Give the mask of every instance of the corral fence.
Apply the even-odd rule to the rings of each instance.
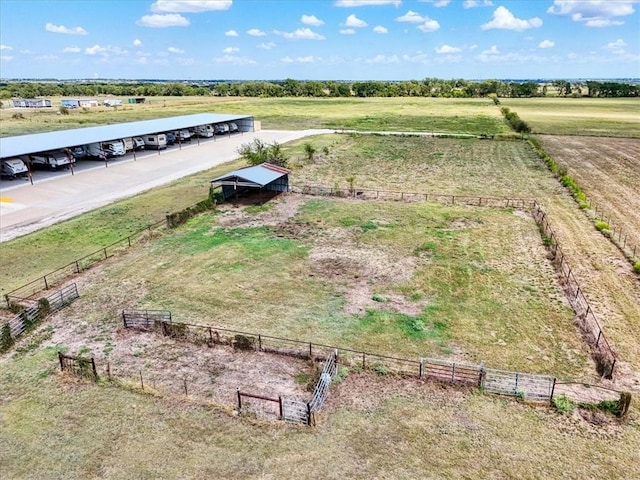
[[[235,349],[260,351],[306,359],[324,363],[324,367],[313,396],[306,411],[300,404],[296,407],[302,419],[306,414],[308,423],[314,420],[308,416],[323,404],[329,386],[328,377],[334,378],[340,365],[358,370],[369,370],[381,375],[392,374],[418,379],[435,381],[478,388],[489,393],[510,396],[529,401],[542,402],[551,402],[555,380],[553,376],[508,371],[486,368],[484,363],[477,365],[440,359],[427,358],[409,359],[285,338],[209,326],[164,321],[153,318],[154,331],[170,337],[200,345],[214,346],[218,344],[231,346]],[[287,403],[293,403],[291,399],[283,399],[285,412]],[[129,328],[139,328],[132,324]]]
[[[17,338],[27,331],[30,326],[67,306],[79,297],[77,286],[73,283],[38,300],[30,301],[31,305],[24,307],[13,317],[6,321],[2,327],[2,335],[0,339],[0,352],[11,346]]]
[[[154,330],[156,327],[156,322],[172,322],[172,315],[170,311],[164,310],[128,310],[122,312],[122,317],[125,328],[136,328],[142,330]]]
[[[614,375],[617,358],[616,354],[609,343],[601,326],[596,317],[595,313],[573,273],[572,269],[565,254],[560,246],[558,239],[549,222],[547,215],[538,205],[533,211],[534,218],[546,239],[553,263],[561,278],[565,294],[577,317],[577,323],[584,338],[589,346],[599,374],[605,378],[612,379]]]
[[[58,356],[60,367],[62,372],[68,372],[80,377],[92,379],[94,381],[98,379],[98,376],[94,359],[93,357],[89,358],[82,358],[84,357],[66,355],[59,352]]]
[[[608,214],[601,208],[587,200],[590,209],[593,211],[593,219],[597,222],[603,222],[608,226],[600,232],[610,239],[629,260],[632,265],[640,260],[640,245],[630,236],[629,232],[625,231],[621,226],[615,224],[612,216]]]
[[[13,301],[20,301],[32,299],[35,295],[44,290],[48,290],[73,276],[81,273],[97,263],[105,260],[122,250],[131,247],[134,243],[142,241],[148,237],[154,229],[166,224],[166,220],[163,219],[139,231],[69,263],[32,281],[5,294],[5,299],[8,305]]]
[[[379,200],[413,202],[423,201],[453,206],[458,205],[497,208],[515,208],[525,210],[533,209],[537,203],[534,199],[501,197],[443,194],[445,193],[412,192],[376,189],[331,187],[320,185],[313,185],[295,186],[289,185],[289,192],[309,195],[320,196],[348,197],[365,200]]]

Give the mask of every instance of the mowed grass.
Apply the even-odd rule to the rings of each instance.
[[[125,105],[116,109],[109,107],[99,107],[69,110],[69,115],[60,115],[57,108],[28,111],[9,109],[0,109],[0,136],[7,136],[159,118],[197,113],[223,113],[253,115],[264,129],[284,129],[299,130],[311,128],[351,129],[362,130],[445,132],[475,134],[494,134],[509,133],[509,128],[502,120],[500,112],[489,99],[399,98],[258,98],[235,97],[147,97],[147,103],[138,105]],[[53,98],[53,105],[59,104],[59,99]],[[14,118],[14,114],[20,114],[24,118]]]
[[[613,98],[609,99],[591,98],[577,98],[539,97],[523,99],[509,98],[500,99],[501,105],[518,114],[520,118],[529,124],[534,134],[567,135],[579,135],[640,138],[640,98]]]
[[[83,298],[66,314],[71,318],[91,319],[94,304],[112,312],[124,308],[169,309],[178,320],[406,357],[446,357],[520,371],[549,373],[570,378],[589,376],[592,370],[587,352],[572,322],[573,314],[566,304],[543,250],[535,222],[513,211],[388,202],[362,202],[331,200],[309,200],[286,227],[303,233],[286,237],[278,227],[219,227],[217,214],[204,214],[109,266],[83,290]],[[409,314],[380,303],[355,315],[346,312],[350,292],[363,282],[368,286],[367,295],[397,295],[412,308]],[[122,285],[127,285],[128,293],[123,295]],[[94,321],[105,320],[101,312]]]
[[[326,414],[316,428],[293,428],[278,424],[255,423],[230,416],[228,410],[192,404],[176,398],[156,398],[106,384],[97,385],[69,380],[56,373],[55,349],[51,348],[0,363],[0,400],[2,475],[3,479],[102,479],[211,478],[239,479],[286,478],[598,478],[620,479],[640,477],[640,426],[636,410],[624,425],[612,424],[595,427],[575,415],[560,415],[545,407],[539,408],[498,397],[426,384],[395,383],[393,379],[350,376],[332,391]]]

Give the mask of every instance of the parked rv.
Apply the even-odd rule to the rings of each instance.
[[[154,135],[145,135],[143,138],[146,148],[156,149],[158,150],[165,149],[167,146],[166,138],[165,134],[158,134]]]
[[[0,176],[12,180],[19,177],[25,176],[29,173],[26,165],[21,159],[17,158],[9,158],[1,161],[0,166]]]
[[[106,106],[110,106],[114,107],[118,106],[122,106],[122,101],[119,99],[107,99],[103,101],[103,105]]]
[[[219,135],[226,134],[228,134],[230,130],[229,131],[229,127],[230,126],[225,123],[215,124],[215,133]]]
[[[127,138],[123,138],[122,141],[124,145],[125,151],[130,151],[134,150],[134,142],[132,138],[133,137],[125,137]]]
[[[121,156],[125,155],[126,151],[125,152],[124,142],[121,140],[111,140],[113,141],[102,142],[101,146],[103,151],[106,153],[107,157],[114,157]]]
[[[210,125],[200,125],[195,127],[195,134],[201,137],[213,137],[214,133],[214,128]]]
[[[86,158],[96,159],[101,160],[107,160],[107,155],[99,143],[93,143],[84,146],[85,154]]]
[[[167,144],[168,145],[172,145],[175,143],[176,139],[176,135],[172,132],[167,132],[165,133]]]
[[[191,132],[187,129],[183,129],[175,132],[176,138],[179,142],[190,142],[191,140]]]
[[[42,152],[29,155],[29,160],[32,167],[38,167],[49,168],[53,170],[61,168],[69,168],[70,164],[76,161],[70,151],[51,151],[49,152]]]
[[[232,122],[228,124],[229,126],[229,131],[232,133],[238,132],[239,130],[239,129],[236,123]]]
[[[140,137],[132,137],[132,140],[134,144],[134,149],[137,150],[141,150],[145,149],[145,144],[144,140]]]

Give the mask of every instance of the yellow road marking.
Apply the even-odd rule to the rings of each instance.
[[[6,197],[0,197],[0,202],[7,203],[13,203],[14,200],[12,198]]]

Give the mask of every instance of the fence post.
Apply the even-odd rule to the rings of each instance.
[[[60,365],[61,371],[64,371],[64,365],[63,354],[60,352],[58,352],[58,356]]]
[[[424,358],[420,358],[419,367],[419,379],[422,379],[423,375]]]
[[[112,380],[111,375],[110,366],[110,362],[107,362],[106,373],[107,371],[107,377],[110,382]]]
[[[262,351],[262,347],[261,336],[259,333],[258,338],[258,351]]]
[[[455,364],[456,366],[455,361],[452,365],[452,372],[451,381],[454,382],[455,382]]]
[[[616,359],[614,358],[611,368],[608,378],[613,378],[614,371],[616,363]]]
[[[312,425],[312,413],[310,403],[307,403],[307,425],[310,426]]]
[[[213,344],[213,337],[211,327],[208,328],[209,334],[209,339],[211,344]]]
[[[183,381],[184,387],[185,397],[188,397],[187,382],[187,378],[185,377],[184,376]]]
[[[108,258],[106,248],[107,247],[103,248],[104,256],[105,260],[106,259]]]
[[[282,420],[284,416],[283,413],[283,405],[282,396],[280,396],[278,397],[279,403],[279,415],[281,420]]]
[[[47,289],[49,289],[48,283],[46,278],[46,274],[44,277],[43,275],[43,279],[45,284],[45,289],[49,290]]]
[[[92,369],[95,381],[98,377],[96,368],[94,358],[92,357],[91,359]]]
[[[599,328],[599,332],[596,343],[596,349],[599,346],[599,342],[602,334],[602,330],[600,329]]]
[[[362,365],[363,371],[366,367],[365,360],[365,352],[362,352]]]
[[[140,370],[140,375],[141,385],[141,389],[144,390],[144,385],[143,381],[142,370]]]
[[[75,261],[76,267],[76,273],[80,274],[78,273],[80,273],[80,269],[78,260]]]
[[[310,341],[309,346],[309,356],[311,360],[313,358],[312,353],[312,344]]]
[[[238,411],[242,410],[241,409],[241,394],[239,388],[237,389],[237,393]]]
[[[484,365],[484,361],[482,361],[480,365],[479,375],[478,386],[479,389],[483,389],[485,381],[486,373]]]
[[[553,381],[553,383],[551,392],[550,397],[550,402],[552,402],[554,395],[556,383],[556,379],[554,376]]]

